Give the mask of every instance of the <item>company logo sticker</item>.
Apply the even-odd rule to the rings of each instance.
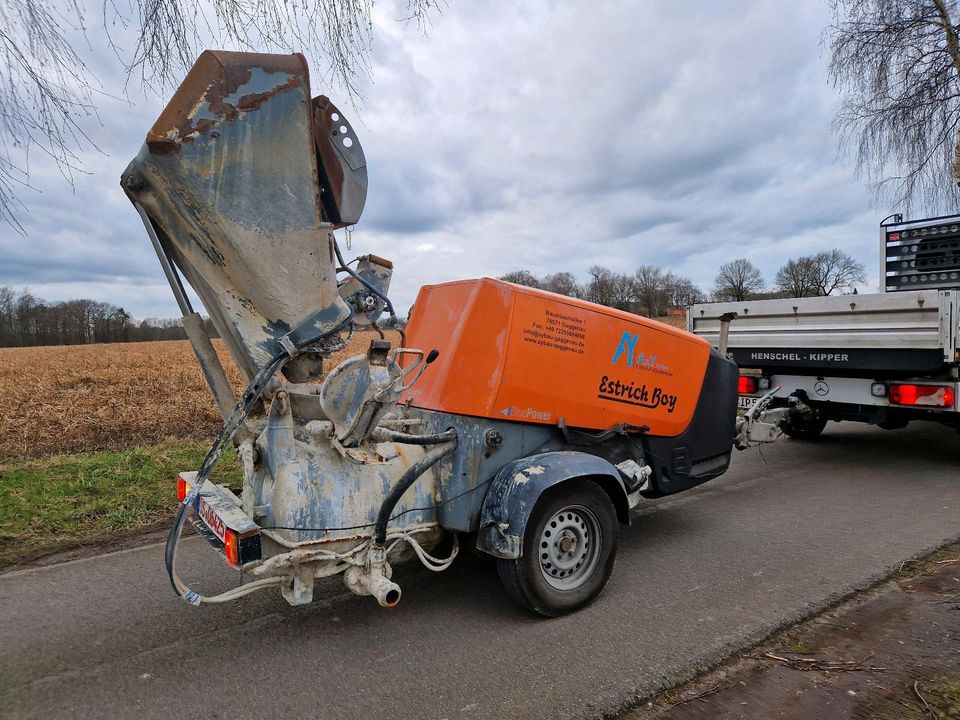
[[[500,414],[507,417],[514,417],[518,419],[524,419],[545,421],[549,421],[552,417],[551,413],[528,407],[524,408],[510,405],[501,410]]]
[[[668,366],[663,362],[659,360],[658,356],[638,349],[639,334],[632,333],[625,331],[621,337],[612,358],[612,365],[620,364],[622,360],[628,367],[633,367],[667,375],[672,375]]]

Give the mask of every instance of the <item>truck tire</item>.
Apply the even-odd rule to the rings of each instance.
[[[826,419],[818,418],[794,420],[788,416],[781,427],[785,434],[795,439],[813,439],[819,436],[824,429],[827,423]]]
[[[557,617],[581,608],[598,596],[608,581],[615,563],[619,528],[615,508],[607,493],[591,480],[579,479],[564,482],[547,490],[538,500],[528,520],[524,534],[522,555],[519,559],[497,559],[498,574],[507,591],[518,604],[534,613],[548,617]]]

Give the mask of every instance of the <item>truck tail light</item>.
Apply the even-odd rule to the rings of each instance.
[[[240,556],[239,539],[237,534],[234,530],[227,529],[224,536],[224,551],[227,562],[231,565],[240,567]]]
[[[178,476],[177,485],[177,495],[179,503],[183,503],[186,497],[189,493],[192,487],[190,483],[185,480],[182,476]]]
[[[905,384],[890,384],[888,392],[891,404],[912,406],[947,407],[954,407],[955,393],[953,386]]]
[[[738,381],[738,394],[754,394],[757,390],[758,382],[756,377],[741,375]]]

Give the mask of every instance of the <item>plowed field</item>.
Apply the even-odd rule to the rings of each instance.
[[[124,448],[134,445],[146,445],[172,438],[210,440],[222,423],[188,341],[157,342],[0,349],[0,458],[36,457],[49,454]],[[373,333],[357,333],[351,344],[328,361],[328,367],[349,356],[365,352]],[[236,392],[243,389],[242,377],[219,341],[214,343]]]

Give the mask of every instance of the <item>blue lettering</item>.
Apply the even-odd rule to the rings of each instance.
[[[657,356],[647,356],[642,352],[637,353],[636,365],[639,367],[643,366],[648,367],[656,367]]]
[[[632,367],[633,361],[633,356],[635,348],[639,335],[634,335],[628,332],[624,332],[612,360],[613,365],[617,363],[621,355],[627,353],[627,365]]]

